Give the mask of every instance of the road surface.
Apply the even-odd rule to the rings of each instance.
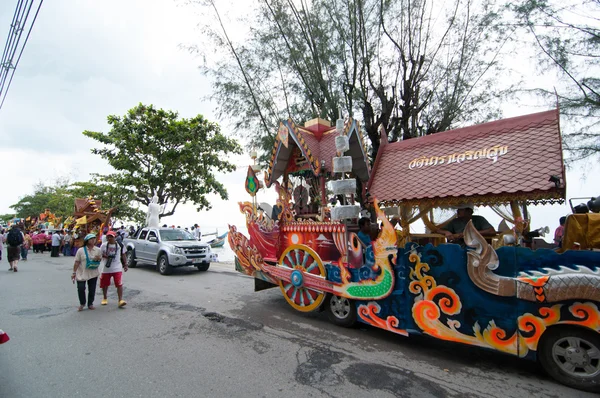
[[[369,327],[346,329],[330,325],[324,313],[301,314],[289,307],[278,289],[253,293],[253,280],[234,271],[231,263],[213,264],[208,272],[200,272],[193,268],[179,268],[170,276],[161,276],[149,265],[141,265],[124,274],[126,309],[117,309],[116,288],[110,287],[109,306],[100,306],[101,292],[97,291],[96,310],[79,312],[76,289],[70,279],[73,257],[50,258],[48,254],[29,254],[29,261],[20,263],[18,273],[8,272],[8,263],[3,258],[0,271],[0,326],[12,339],[0,347],[0,397],[216,397],[549,397],[579,397],[594,396],[555,383],[534,363],[470,347],[449,344],[424,337],[404,337]]]

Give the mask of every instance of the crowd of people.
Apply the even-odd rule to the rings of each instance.
[[[0,261],[5,255],[9,263],[9,271],[18,272],[18,264],[20,260],[27,261],[27,255],[30,250],[39,253],[50,252],[50,257],[69,256],[75,256],[71,280],[76,283],[80,305],[77,310],[81,311],[87,306],[91,310],[95,309],[94,300],[98,278],[100,278],[100,287],[103,292],[102,305],[108,305],[108,289],[112,280],[117,290],[119,308],[123,308],[127,303],[123,298],[123,291],[122,272],[128,271],[125,252],[122,240],[135,232],[133,225],[128,230],[123,226],[104,231],[105,235],[102,244],[97,246],[97,233],[85,233],[84,229],[79,230],[51,230],[39,229],[32,232],[25,230],[22,225],[13,224],[9,229],[0,229]],[[83,240],[81,247],[75,247],[74,242],[79,239]]]

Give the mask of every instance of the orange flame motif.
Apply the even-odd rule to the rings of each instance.
[[[518,329],[512,336],[508,336],[505,330],[497,326],[492,319],[483,331],[477,321],[473,327],[473,335],[464,334],[458,330],[461,326],[460,322],[449,318],[445,324],[439,320],[442,313],[448,316],[456,315],[460,313],[462,306],[460,298],[453,289],[445,286],[438,286],[434,278],[426,273],[430,269],[428,263],[421,263],[419,255],[414,252],[409,255],[409,260],[415,264],[410,273],[411,282],[409,286],[409,291],[418,296],[415,300],[412,310],[412,314],[415,322],[425,333],[440,339],[493,349],[522,357],[526,356],[530,350],[536,352],[538,343],[542,335],[549,326],[560,324],[569,324],[583,326],[600,332],[600,313],[596,304],[589,302],[582,303],[576,302],[568,308],[570,316],[564,318],[560,316],[563,304],[558,304],[551,307],[541,307],[538,311],[538,315],[527,313],[518,317],[517,322]]]
[[[358,307],[358,314],[363,321],[370,325],[396,333],[404,336],[408,336],[408,331],[398,328],[399,320],[394,316],[388,316],[385,320],[377,315],[381,310],[380,305],[375,302],[370,302],[366,305],[363,304]]]
[[[415,300],[412,310],[413,317],[416,323],[425,333],[440,339],[494,349],[516,355],[518,351],[517,340],[517,334],[507,338],[506,332],[497,326],[492,320],[483,331],[477,321],[473,327],[474,336],[466,335],[458,330],[461,326],[460,322],[449,318],[446,325],[440,321],[441,313],[451,316],[459,314],[462,308],[462,304],[459,297],[453,289],[445,286],[438,286],[434,278],[426,273],[430,268],[427,263],[421,263],[419,255],[415,252],[409,255],[409,260],[415,263],[415,267],[411,270],[410,277],[412,281],[409,286],[409,291],[418,296]]]

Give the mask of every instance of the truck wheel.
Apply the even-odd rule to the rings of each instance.
[[[135,259],[135,253],[133,249],[131,249],[127,251],[127,257],[126,255],[127,262],[127,266],[130,268],[135,268],[137,265],[137,263]]]
[[[209,268],[210,267],[210,263],[204,263],[197,265],[198,272],[199,271],[207,271]]]
[[[326,310],[329,320],[336,325],[344,327],[351,327],[357,322],[357,313],[355,301],[353,300],[331,294],[326,303]]]
[[[600,335],[592,331],[571,327],[556,327],[549,330],[543,335],[538,348],[538,358],[542,366],[551,377],[564,384],[581,390],[593,392],[600,392]]]
[[[163,275],[170,275],[172,272],[172,266],[170,266],[167,255],[165,254],[161,254],[158,259],[158,269],[160,274]]]

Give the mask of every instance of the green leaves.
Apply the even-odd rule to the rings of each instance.
[[[139,104],[122,117],[112,115],[107,118],[111,129],[106,133],[86,131],[82,133],[104,145],[91,151],[98,154],[117,170],[116,174],[101,177],[122,189],[129,190],[136,201],[147,206],[154,195],[158,196],[159,204],[172,206],[170,210],[165,210],[161,216],[173,215],[178,203],[193,202],[199,210],[211,208],[206,195],[213,193],[224,199],[228,198],[226,188],[216,179],[215,172],[233,172],[236,166],[228,160],[228,155],[241,153],[241,148],[237,142],[221,134],[218,124],[206,120],[201,114],[189,119],[179,119],[176,112],[157,109],[150,105]]]
[[[105,179],[95,176],[92,181],[83,181],[72,183],[64,179],[56,181],[53,185],[46,185],[39,183],[34,186],[34,192],[21,198],[17,203],[10,207],[15,210],[17,218],[36,217],[48,209],[58,217],[64,218],[73,215],[75,199],[91,197],[102,200],[102,209],[107,210],[114,207],[113,218],[140,223],[145,220],[145,213],[136,207],[132,206],[132,191],[120,188],[111,179]]]
[[[273,0],[258,2],[255,21],[250,22],[249,34],[237,43],[229,35],[237,21],[229,21],[218,12],[217,1],[207,0],[206,33],[214,46],[205,46],[203,72],[214,80],[212,98],[218,103],[220,115],[225,115],[234,121],[237,130],[249,138],[248,146],[263,149],[262,164],[269,156],[271,147],[266,138],[275,134],[279,121],[291,118],[300,123],[318,116],[333,121],[338,118],[339,106],[350,116],[360,119],[372,148],[371,158],[375,159],[380,139],[379,128],[383,125],[392,141],[406,139],[449,129],[461,124],[486,121],[492,115],[497,115],[502,91],[497,81],[503,66],[499,61],[503,46],[511,33],[502,22],[504,7],[495,0],[455,0],[447,2],[417,2],[402,0],[320,0],[309,1]],[[221,51],[214,57],[215,46]]]
[[[600,80],[596,78],[600,64],[600,25],[598,16],[600,12],[600,3],[595,0],[584,0],[580,2],[567,2],[555,0],[522,0],[509,3],[508,7],[513,11],[521,26],[533,45],[537,50],[537,59],[541,72],[558,72],[560,77],[558,87],[542,87],[534,91],[553,102],[557,100],[560,106],[561,114],[574,123],[572,128],[564,128],[564,143],[570,157],[569,161],[575,161],[587,158],[598,158],[600,154],[600,143],[598,129],[600,122]]]

